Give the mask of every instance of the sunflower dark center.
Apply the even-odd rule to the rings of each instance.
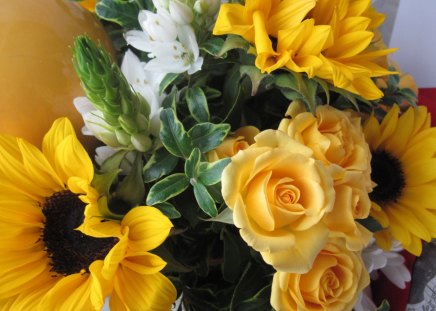
[[[46,219],[44,228],[42,234],[42,239],[45,244],[46,250],[51,261],[52,271],[62,275],[68,275],[79,272],[83,270],[89,272],[88,268],[93,261],[106,258],[105,257],[110,250],[117,242],[118,238],[97,238],[86,235],[75,229],[83,223],[85,204],[79,199],[77,195],[68,190],[55,193],[45,201],[42,211]]]
[[[387,203],[396,202],[401,195],[404,187],[405,187],[405,181],[403,169],[400,161],[389,153],[384,150],[372,151],[371,170],[372,170],[371,177],[372,179],[377,185],[369,195],[372,201],[382,205],[382,206]]]

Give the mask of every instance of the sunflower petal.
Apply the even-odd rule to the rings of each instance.
[[[110,302],[110,306],[111,310],[138,310],[161,311],[167,311],[171,309],[171,305],[176,300],[176,291],[173,285],[166,277],[159,273],[148,275],[139,274],[127,267],[121,266],[114,281],[114,290],[111,295]]]
[[[128,212],[122,221],[122,226],[126,226],[129,227],[129,244],[134,252],[137,248],[138,251],[147,251],[155,248],[161,244],[167,237],[172,226],[172,224],[167,217],[164,216],[160,211],[153,207],[147,206],[141,206],[134,208]]]
[[[64,138],[71,135],[75,136],[75,132],[73,127],[70,121],[66,118],[60,118],[55,120],[52,125],[50,129],[46,134],[43,139],[42,149],[44,154],[53,167],[55,167],[55,155],[57,146],[62,142]]]

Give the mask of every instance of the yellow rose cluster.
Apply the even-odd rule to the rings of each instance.
[[[373,234],[354,220],[368,218],[371,206],[368,194],[372,189],[370,160],[371,154],[363,134],[359,118],[329,106],[318,106],[315,114],[304,111],[304,107],[298,102],[294,102],[289,107],[285,117],[280,124],[278,130],[268,129],[249,139],[243,147],[231,154],[233,160],[224,170],[222,176],[222,192],[224,200],[233,213],[234,225],[240,229],[241,236],[247,244],[260,253],[265,262],[273,266],[277,271],[273,283],[271,303],[276,310],[351,310],[361,290],[370,283],[359,253],[368,243]]]

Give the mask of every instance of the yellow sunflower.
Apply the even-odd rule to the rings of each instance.
[[[170,281],[158,272],[165,266],[164,260],[147,252],[163,242],[172,226],[169,220],[153,207],[136,207],[129,212],[121,222],[106,221],[100,216],[100,221],[107,224],[101,238],[87,235],[76,229],[84,220],[84,209],[96,209],[99,193],[90,185],[94,175],[92,162],[83,147],[79,142],[68,119],[57,119],[44,138],[42,151],[22,139],[0,134],[0,310],[101,310],[105,297],[110,295],[111,310],[168,310],[177,293]]]
[[[375,31],[382,23],[384,19],[383,14],[377,13],[371,6],[371,0],[318,0],[310,15],[315,21],[315,25],[329,25],[332,29],[329,41],[321,53],[322,66],[318,67],[315,75],[330,82],[335,86],[360,95],[365,98],[371,100],[380,98],[384,95],[372,80],[372,78],[387,75],[393,73],[376,63],[378,59],[397,50],[395,49],[374,49],[372,45],[374,41]]]
[[[305,72],[312,77],[315,67],[322,65],[322,61],[318,57],[330,34],[330,28],[326,26],[315,26],[313,20],[302,21],[315,5],[316,0],[246,0],[244,5],[231,3],[221,5],[220,11],[213,31],[213,35],[234,34],[239,35],[254,45],[256,53],[256,66],[263,72],[270,72],[285,67],[298,72]]]
[[[422,250],[422,244],[421,240],[428,241],[436,237],[436,156],[436,128],[430,127],[430,115],[425,107],[410,108],[399,117],[399,106],[393,106],[380,124],[373,115],[364,124],[364,132],[372,154],[372,180],[377,184],[370,196],[373,205],[371,215],[387,229],[375,234],[378,244],[385,249],[389,249],[392,237],[401,242],[406,250],[415,255],[420,255]]]

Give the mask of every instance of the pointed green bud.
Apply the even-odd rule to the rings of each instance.
[[[118,119],[119,121],[119,123],[122,129],[130,135],[135,133],[138,132],[138,131],[135,120],[133,117],[126,115],[122,114],[124,115],[120,115]]]
[[[142,152],[145,152],[149,150],[152,146],[152,141],[148,135],[149,134],[140,133],[136,133],[131,136],[131,142],[135,148],[136,149]]]
[[[126,146],[126,147],[130,145],[130,135],[127,133],[122,129],[117,129],[116,131],[115,129],[115,134],[119,143],[124,146]]]

